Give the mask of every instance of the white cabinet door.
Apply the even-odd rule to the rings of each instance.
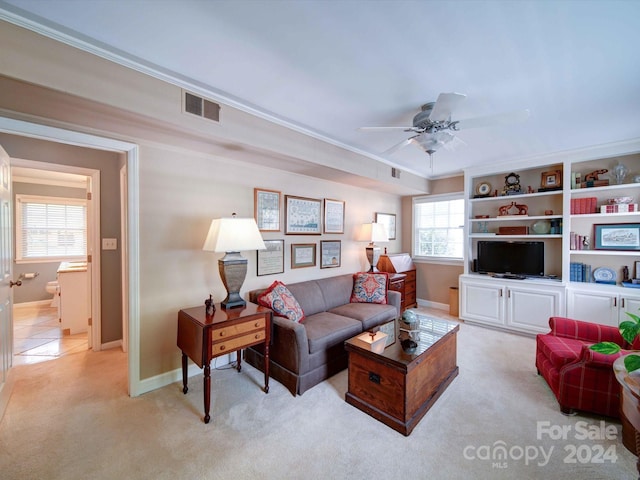
[[[628,312],[640,316],[640,297],[633,297],[625,295],[621,297],[620,307],[619,322],[620,322],[632,319],[625,313]]]
[[[461,317],[465,320],[477,321],[495,325],[504,325],[504,288],[501,286],[478,282],[478,283],[461,280]]]
[[[569,290],[568,295],[568,307],[567,316],[574,319],[614,326],[618,326],[618,295],[615,293],[605,293],[593,290],[587,290],[583,291],[577,290]]]
[[[507,290],[507,324],[519,330],[535,333],[545,333],[549,331],[549,317],[562,315],[564,311],[564,287],[558,289],[546,288],[517,287],[509,286]]]

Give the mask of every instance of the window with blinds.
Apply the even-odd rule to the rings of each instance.
[[[87,257],[87,239],[86,200],[69,198],[30,196],[26,195],[16,195],[16,261],[51,260],[70,260]]]
[[[414,238],[413,253],[414,257],[422,257],[426,259],[439,259],[462,260],[463,255],[465,207],[462,193],[446,195],[414,198],[413,202],[414,230]]]

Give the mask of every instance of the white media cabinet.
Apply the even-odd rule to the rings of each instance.
[[[633,180],[640,174],[640,139],[574,151],[570,151],[527,160],[465,170],[465,194],[466,202],[464,274],[459,279],[460,303],[460,318],[469,322],[530,334],[548,332],[548,317],[556,315],[616,326],[626,316],[625,312],[637,313],[640,306],[640,288],[621,287],[623,267],[627,265],[631,279],[637,274],[635,264],[640,261],[640,250],[596,249],[595,225],[640,224],[640,213],[572,213],[571,206],[581,199],[590,198],[597,211],[613,197],[633,196],[633,204],[640,204],[640,183]],[[474,272],[474,260],[477,256],[477,245],[480,240],[495,241],[543,241],[545,253],[545,275],[555,277],[518,280],[494,277]],[[596,176],[600,180],[609,179],[609,185],[572,188],[572,174],[579,173],[583,181],[588,173],[606,169],[609,173]],[[600,267],[610,268],[616,275],[616,285],[594,283],[593,271]],[[512,172],[519,176],[522,194],[502,195],[506,179]],[[592,273],[584,278],[590,282],[573,281],[571,273],[572,262],[587,265]],[[629,171],[621,184],[616,184],[610,173],[618,163],[625,165]],[[508,215],[499,215],[499,209],[512,203],[527,206],[527,215],[519,215],[516,207],[509,210]],[[572,233],[589,239],[588,244],[579,250],[571,241]],[[555,226],[561,225],[561,231],[547,231],[552,221]],[[514,232],[509,234],[498,234],[500,229]],[[538,191],[546,185],[547,191]],[[559,171],[555,178],[548,178]]]

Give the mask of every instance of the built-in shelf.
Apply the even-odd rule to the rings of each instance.
[[[570,255],[584,255],[607,256],[640,256],[640,251],[628,251],[606,250],[569,250]]]

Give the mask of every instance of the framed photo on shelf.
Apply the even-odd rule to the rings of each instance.
[[[396,240],[396,215],[394,214],[382,213],[376,212],[375,219],[376,223],[382,223],[386,228],[389,240]]]
[[[554,188],[559,189],[562,187],[562,170],[556,170],[552,171],[542,172],[541,177],[541,187],[544,188],[550,189]]]
[[[257,263],[257,275],[259,276],[284,273],[284,240],[263,240],[266,247],[266,250],[258,250]]]
[[[285,234],[320,235],[322,226],[322,201],[317,199],[285,195]]]
[[[254,188],[254,216],[259,230],[264,232],[275,231],[279,232],[281,228],[280,223],[280,201],[281,193],[278,191]]]
[[[331,268],[340,267],[341,263],[341,240],[332,240],[330,241],[320,241],[320,268]]]
[[[621,224],[594,224],[594,248],[597,250],[616,250],[635,251],[640,250],[640,223],[625,223]]]
[[[324,233],[331,233],[344,234],[344,224],[345,202],[343,201],[328,199],[324,199]]]
[[[297,268],[312,267],[316,265],[316,246],[315,242],[310,244],[291,244],[291,268],[293,269]]]

